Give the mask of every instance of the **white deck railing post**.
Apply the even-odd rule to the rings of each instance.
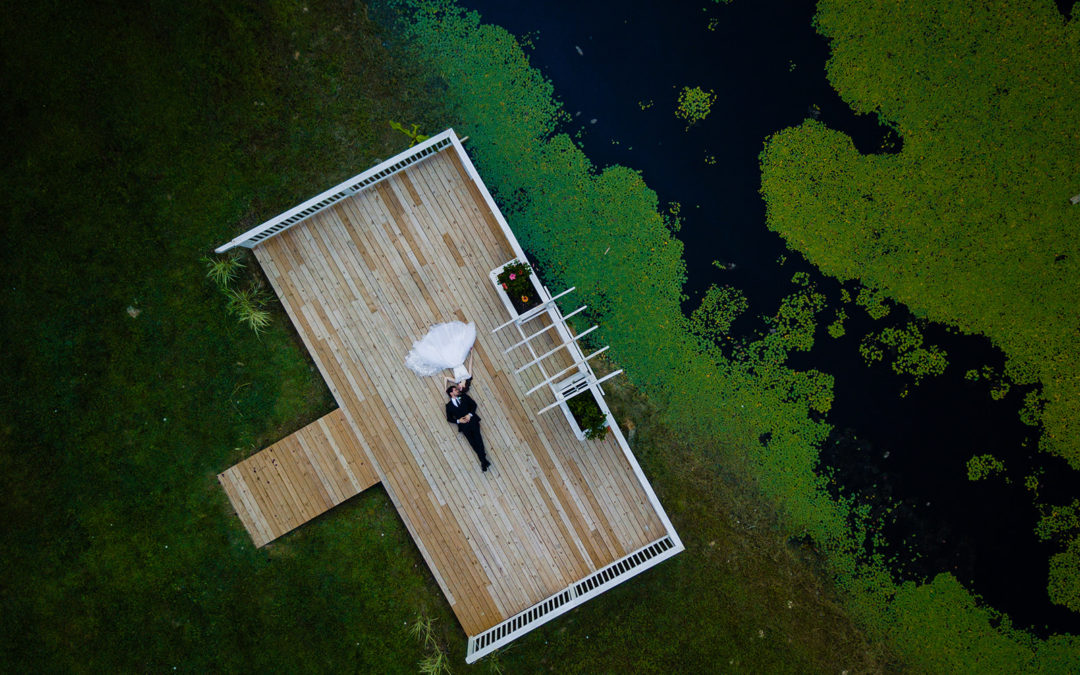
[[[609,345],[604,347],[594,352],[581,361],[576,361],[570,366],[550,377],[545,380],[526,392],[526,395],[530,395],[545,385],[551,382],[557,378],[567,373],[575,368],[585,364],[594,357],[609,349]]]
[[[552,324],[528,336],[523,340],[518,342],[502,351],[505,355],[512,350],[529,342],[534,338],[557,326],[557,322]],[[586,309],[588,306],[582,306],[561,319],[565,320],[568,319]]]
[[[538,363],[552,354],[559,350],[567,347],[586,335],[597,329],[599,327],[594,325],[573,338],[570,342],[564,342],[540,356],[527,363],[515,371],[515,374],[518,374],[529,367]]]

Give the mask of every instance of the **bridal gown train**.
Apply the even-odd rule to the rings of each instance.
[[[476,329],[473,323],[466,324],[459,321],[454,321],[433,326],[423,338],[414,342],[413,347],[405,359],[406,366],[421,376],[429,376],[437,374],[446,369],[454,369],[454,380],[461,381],[469,375],[464,366],[465,360],[475,341]]]

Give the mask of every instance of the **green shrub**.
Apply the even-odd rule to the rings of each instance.
[[[229,253],[222,257],[211,258],[204,256],[203,260],[207,268],[207,278],[211,279],[220,290],[227,291],[238,277],[240,270],[245,266],[237,254]]]
[[[606,416],[600,408],[591,392],[585,392],[570,399],[567,404],[579,427],[585,435],[586,439],[593,440],[603,439],[607,435]]]

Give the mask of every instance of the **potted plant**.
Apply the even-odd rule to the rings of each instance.
[[[506,295],[519,315],[538,305],[540,301],[535,288],[531,280],[532,268],[526,263],[515,261],[505,265],[496,277],[497,283]]]
[[[591,393],[583,392],[584,393],[569,399],[566,404],[586,439],[591,440],[600,440],[607,436],[608,430],[606,416],[599,406]]]

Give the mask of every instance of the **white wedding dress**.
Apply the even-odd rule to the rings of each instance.
[[[459,382],[470,376],[464,366],[464,362],[476,339],[476,329],[473,323],[466,324],[459,321],[454,321],[433,326],[423,338],[414,342],[413,347],[405,359],[406,366],[421,376],[429,376],[437,374],[446,369],[453,369],[455,380]]]

